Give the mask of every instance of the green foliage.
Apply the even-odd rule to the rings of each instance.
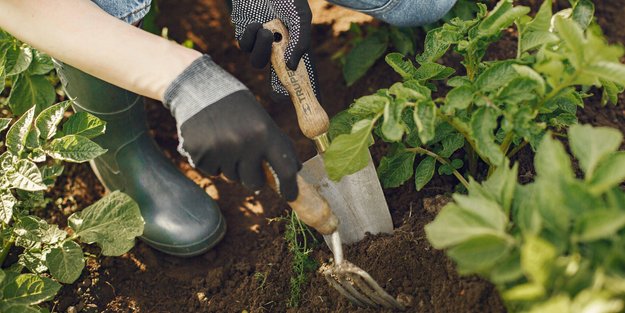
[[[30,215],[30,211],[38,206],[45,190],[54,184],[55,178],[62,174],[63,168],[59,161],[85,162],[107,152],[89,139],[104,132],[106,123],[87,113],[73,115],[59,132],[59,126],[71,102],[67,101],[50,106],[36,115],[36,106],[32,106],[11,124],[12,118],[0,119],[0,129],[7,130],[3,145],[5,150],[0,156],[0,238],[2,245],[0,249],[0,264],[3,264],[10,249],[14,246],[21,248],[17,263],[4,270],[0,270],[0,312],[39,312],[37,304],[52,299],[60,288],[60,283],[73,283],[80,275],[85,265],[85,258],[79,242],[99,244],[104,255],[120,255],[128,251],[134,244],[135,237],[142,235],[144,223],[137,204],[124,193],[113,192],[89,207],[70,216],[68,229],[72,235],[38,217]],[[48,271],[52,278],[40,275]],[[24,269],[33,274],[21,274]]]
[[[625,179],[625,164],[623,152],[617,151],[624,137],[617,129],[576,125],[570,128],[569,134],[571,150],[584,174],[580,179],[574,174],[572,163],[563,145],[548,134],[542,139],[535,157],[536,176],[534,181],[526,185],[517,184],[518,166],[510,168],[506,161],[483,185],[471,181],[467,196],[456,194],[453,202],[444,207],[436,219],[425,228],[428,239],[436,249],[447,249],[448,256],[457,263],[458,271],[463,274],[479,274],[495,284],[512,312],[557,312],[595,312],[601,313],[622,312],[625,307],[625,273],[622,265],[625,261],[623,252],[625,235],[625,193],[619,186]]]
[[[295,212],[291,211],[287,217],[281,217],[280,219],[286,221],[286,230],[284,236],[288,246],[288,249],[292,256],[292,275],[290,281],[290,295],[288,303],[288,307],[298,307],[300,303],[302,286],[308,282],[307,274],[316,270],[318,265],[310,256],[313,247],[308,241],[308,237],[314,238],[308,227],[300,221]],[[261,286],[264,282],[265,277]]]
[[[56,96],[55,90],[53,85],[47,77],[54,67],[50,57],[42,53],[31,48],[0,29],[0,93],[8,83],[12,86],[8,99],[8,104],[12,112],[17,115],[22,115],[35,104],[37,113],[45,109],[54,103]]]
[[[623,47],[609,45],[599,30],[591,21],[595,7],[588,1],[577,1],[572,8],[553,14],[551,0],[546,0],[534,17],[528,16],[530,8],[513,5],[512,0],[501,0],[489,13],[485,4],[474,4],[476,9],[473,19],[453,18],[440,27],[430,30],[425,38],[424,51],[413,59],[408,55],[400,53],[389,53],[384,60],[401,76],[401,82],[358,99],[345,111],[332,121],[331,131],[332,143],[324,159],[326,168],[331,179],[337,180],[366,166],[371,133],[394,146],[382,160],[378,172],[383,185],[388,188],[400,186],[414,175],[417,190],[424,188],[434,174],[455,176],[468,188],[465,176],[482,179],[492,174],[505,160],[527,144],[535,149],[549,128],[560,132],[577,123],[576,108],[584,106],[583,90],[588,86],[604,87],[604,103],[616,102],[625,82],[625,66],[618,61],[624,54]],[[517,58],[487,61],[483,60],[489,46],[501,39],[505,31],[515,26],[519,32]],[[466,76],[438,63],[443,56],[453,51],[461,56]],[[490,167],[487,175],[477,172],[479,161]],[[438,90],[444,81],[447,85],[442,92]],[[443,94],[435,99],[432,94]],[[456,152],[465,149],[465,155]]]

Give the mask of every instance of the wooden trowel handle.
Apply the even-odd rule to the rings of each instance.
[[[297,199],[288,203],[291,208],[297,213],[298,218],[324,235],[329,235],[335,232],[338,227],[339,222],[337,217],[332,212],[327,202],[312,185],[308,184],[299,174],[297,180],[299,191]],[[275,175],[267,163],[263,163],[263,167],[267,181],[272,188],[277,191],[277,185]]]
[[[289,34],[287,29],[278,18],[264,24],[264,28],[274,32],[274,42],[272,47],[271,62],[275,70],[280,81],[289,93],[296,110],[299,125],[301,130],[306,137],[313,140],[318,141],[320,137],[325,137],[329,127],[329,117],[318,101],[316,97],[303,59],[300,61],[296,71],[289,70],[285,62],[285,53],[289,40]]]

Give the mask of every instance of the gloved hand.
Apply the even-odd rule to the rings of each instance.
[[[296,200],[298,193],[296,176],[301,166],[290,140],[278,127],[245,86],[212,61],[207,54],[196,60],[174,80],[165,92],[164,103],[171,111],[177,122],[179,137],[179,152],[188,158],[190,163],[195,167],[210,175],[216,175],[221,172],[229,179],[239,181],[252,190],[259,190],[266,182],[261,162],[267,161],[275,172],[279,181],[279,189],[283,197],[288,201]]]
[[[314,65],[310,57],[312,13],[308,4],[307,0],[233,0],[232,21],[235,26],[235,35],[242,50],[250,53],[250,60],[253,67],[263,68],[269,63],[271,55],[271,48],[273,41],[273,34],[268,29],[263,29],[262,24],[277,18],[283,22],[289,31],[290,40],[285,53],[285,61],[289,69],[295,70],[302,58],[304,61],[315,93],[318,99],[319,94]],[[271,84],[273,92],[288,97],[288,92],[281,84],[272,66],[271,73]]]

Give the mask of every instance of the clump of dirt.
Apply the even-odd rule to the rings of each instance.
[[[171,257],[154,250],[140,242],[130,252],[119,258],[101,257],[94,248],[83,275],[75,284],[66,286],[52,304],[53,311],[66,312],[241,312],[391,312],[382,310],[357,308],[343,298],[317,273],[308,273],[309,283],[302,289],[302,301],[298,307],[286,307],[290,295],[291,257],[283,237],[284,223],[273,219],[287,214],[289,207],[269,189],[256,195],[241,187],[218,177],[205,177],[193,169],[176,153],[177,139],[174,122],[170,115],[159,103],[147,101],[148,117],[154,136],[166,155],[191,179],[217,200],[228,222],[228,230],[223,242],[204,255],[188,259]],[[452,264],[441,251],[434,250],[426,240],[423,228],[448,200],[456,183],[452,177],[437,177],[424,190],[416,193],[413,181],[399,188],[385,191],[396,229],[393,234],[371,236],[345,250],[346,258],[366,270],[387,290],[409,304],[408,312],[505,312],[505,308],[492,285],[476,277],[459,277]],[[159,0],[161,15],[159,19],[161,26],[168,27],[170,36],[180,42],[188,38],[194,42],[196,48],[211,55],[215,61],[246,84],[282,128],[294,141],[300,157],[304,160],[314,155],[314,147],[300,132],[296,124],[294,109],[290,105],[271,103],[268,90],[267,71],[254,70],[248,65],[247,57],[236,47],[225,1],[199,0]],[[370,22],[366,17],[340,9],[321,1],[312,1],[316,24],[314,28],[314,53],[316,57],[324,106],[331,116],[348,106],[353,99],[389,85],[399,79],[383,61],[376,64],[368,75],[351,88],[345,86],[339,66],[329,57],[346,44],[346,34],[340,33],[352,19],[362,22]],[[86,207],[105,192],[86,165],[70,165],[66,176],[59,180],[49,208],[53,213],[47,217],[64,226],[64,218],[77,208]],[[623,97],[618,106],[600,107],[596,96],[580,114],[580,120],[599,125],[615,126],[625,131]],[[599,21],[612,41],[624,41],[623,7],[611,1],[596,1],[600,17]],[[513,54],[512,34],[491,50],[491,57]],[[312,257],[319,263],[327,262],[332,256],[325,244],[318,244]],[[527,148],[518,156],[522,163],[530,164],[532,152]],[[377,144],[372,150],[374,159],[378,160],[387,148]],[[457,61],[452,56],[444,61],[454,65]],[[531,172],[527,169],[520,174]]]

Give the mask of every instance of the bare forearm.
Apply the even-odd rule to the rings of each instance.
[[[160,100],[169,84],[194,60],[202,54],[129,25],[112,17],[88,0],[64,0],[60,1],[42,0],[0,0],[0,27],[25,42],[53,57],[106,81],[145,96]]]

